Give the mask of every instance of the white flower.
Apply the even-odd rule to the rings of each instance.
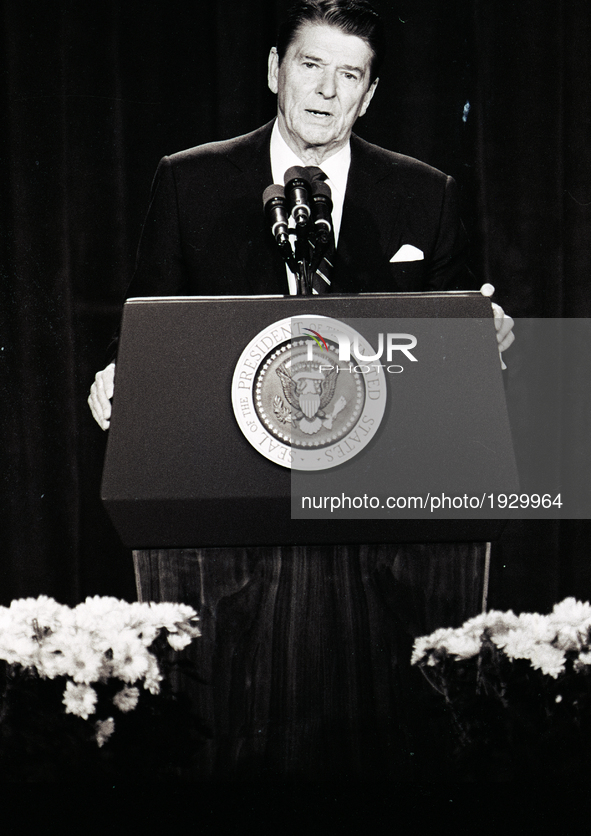
[[[160,626],[165,627],[170,630],[175,629],[176,625],[188,622],[197,617],[194,609],[188,605],[168,602],[145,604],[149,609],[151,616]]]
[[[138,687],[131,687],[127,685],[113,697],[113,702],[120,711],[126,713],[134,709],[137,705],[140,694]]]
[[[114,719],[110,717],[103,721],[97,721],[95,726],[97,745],[101,748],[114,732],[115,726]]]
[[[530,658],[534,650],[536,644],[535,639],[524,630],[520,629],[509,630],[507,634],[493,637],[493,642],[504,651],[507,656],[512,659]]]
[[[575,627],[571,625],[566,625],[557,630],[554,641],[555,645],[565,651],[574,650],[579,650],[586,642],[586,630],[584,635]]]
[[[71,661],[68,655],[62,652],[60,647],[44,647],[42,653],[38,654],[37,658],[33,662],[40,675],[45,678],[53,679],[59,676],[67,676],[72,674],[72,668]]]
[[[555,606],[548,618],[556,631],[556,643],[565,650],[578,650],[586,644],[591,624],[591,606],[588,602],[582,603],[573,598],[567,598]]]
[[[479,654],[481,643],[479,637],[464,633],[460,629],[452,632],[446,640],[446,648],[449,654],[456,656],[461,659],[467,659]]]
[[[78,605],[75,609],[76,613],[82,618],[89,618],[97,621],[101,621],[115,613],[122,612],[130,605],[112,596],[95,596],[93,597],[87,597],[84,602]]]
[[[556,637],[556,630],[547,617],[536,613],[522,613],[514,623],[514,627],[504,634],[497,634],[492,636],[492,641],[505,652],[508,657],[516,659],[521,658],[531,659],[539,645],[550,645]]]
[[[190,606],[174,603],[129,603],[113,597],[91,596],[73,609],[59,604],[52,598],[42,596],[37,599],[30,598],[13,601],[9,608],[0,607],[0,659],[36,670],[42,678],[66,676],[72,679],[64,694],[64,702],[68,712],[86,716],[91,713],[96,696],[90,684],[116,677],[131,685],[142,680],[147,689],[155,694],[159,692],[162,678],[156,658],[148,651],[160,633],[165,628],[169,644],[176,650],[182,649],[200,634],[195,610]],[[121,704],[132,708],[134,689],[123,690],[120,694]]]
[[[35,618],[41,627],[47,627],[51,628],[60,623],[61,616],[68,608],[58,603],[52,598],[43,595],[38,598],[17,599],[12,601],[9,608],[10,613],[15,622],[18,621],[31,625]]]
[[[64,693],[62,702],[66,707],[66,713],[71,713],[87,720],[90,714],[94,713],[94,709],[97,699],[96,691],[90,686],[85,684],[78,684],[68,681]]]
[[[563,651],[548,644],[537,644],[530,658],[532,666],[537,669],[541,669],[543,673],[555,678],[564,671],[565,663],[565,656]]]
[[[427,636],[420,637],[415,640],[411,663],[416,664],[433,651],[445,647],[446,641],[449,635],[453,632],[452,628],[439,628],[431,634]]]
[[[192,642],[192,637],[187,633],[184,632],[180,633],[168,633],[167,640],[169,644],[175,651],[179,651],[183,649]]]
[[[150,666],[150,659],[153,658],[137,635],[133,631],[128,629],[116,637],[111,646],[113,657],[111,662],[113,675],[130,684],[136,682],[145,676]]]
[[[149,666],[144,678],[144,687],[153,694],[158,694],[160,691],[160,683],[163,678],[160,672],[157,661],[151,654],[148,654],[149,658]]]
[[[74,610],[74,617],[77,629],[90,635],[98,642],[110,635],[116,634],[127,626],[128,616],[125,611],[130,605],[115,598],[94,596],[94,598],[87,598],[85,602],[77,606]]]
[[[569,597],[554,606],[552,612],[549,617],[554,623],[561,624],[566,623],[579,628],[583,623],[591,621],[591,604],[588,602],[582,602],[578,601],[573,597]]]
[[[519,629],[509,631],[506,636],[493,638],[494,643],[498,645],[510,659],[525,659],[529,660],[533,668],[542,670],[542,672],[556,678],[564,669],[566,658],[564,652],[561,648],[553,646],[548,640],[544,640],[539,636],[543,631],[542,626],[536,637],[536,631],[533,627],[534,622],[530,622],[532,626],[531,631],[524,626],[528,622],[524,620]]]
[[[415,642],[411,663],[416,664],[423,659],[429,665],[435,665],[436,661],[433,655],[437,650],[445,650],[448,654],[453,655],[461,659],[471,658],[479,653],[481,644],[481,636],[483,629],[480,624],[472,624],[468,621],[464,626],[456,629],[448,628],[440,628],[429,636],[418,638]]]
[[[67,665],[67,671],[74,681],[87,684],[98,681],[106,676],[107,670],[107,661],[102,649],[97,648],[89,635],[81,631],[76,631],[68,636],[67,642],[64,642],[64,665]]]
[[[414,665],[437,648],[442,638],[450,632],[447,628],[441,628],[428,636],[421,636],[415,640],[414,646],[412,654],[411,663]]]
[[[23,635],[14,631],[5,631],[0,637],[0,658],[11,664],[16,662],[24,667],[29,667],[33,666],[38,648],[36,642],[31,636]]]
[[[469,632],[480,637],[485,630],[492,636],[503,634],[516,626],[518,618],[512,611],[504,612],[491,610],[474,617],[465,622],[461,629],[466,632]]]
[[[527,633],[534,642],[552,642],[556,636],[556,629],[550,620],[548,616],[537,614],[539,613],[521,613],[518,619],[517,629]]]
[[[518,625],[518,617],[512,612],[487,611],[470,619],[457,629],[449,628],[439,628],[431,634],[415,640],[411,664],[416,664],[422,661],[429,665],[438,664],[432,653],[438,650],[444,650],[460,659],[467,659],[476,656],[480,651],[483,636],[486,631],[495,640],[496,636],[501,640],[509,631]]]
[[[578,657],[574,662],[574,668],[576,672],[582,671],[586,666],[591,665],[591,652],[581,652]]]

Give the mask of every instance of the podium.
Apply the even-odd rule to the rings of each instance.
[[[133,549],[139,600],[176,600],[192,605],[200,613],[203,636],[191,646],[201,683],[190,686],[195,707],[212,735],[200,755],[195,778],[413,779],[420,767],[416,732],[420,738],[422,683],[409,663],[413,638],[438,627],[456,625],[481,610],[486,542],[498,538],[504,523],[486,515],[422,512],[302,515],[297,512],[300,493],[322,496],[369,488],[378,496],[432,495],[427,482],[441,497],[460,486],[471,495],[516,490],[517,482],[490,302],[477,292],[303,297],[194,297],[128,300],[124,312],[113,407],[101,496],[124,543]],[[304,394],[288,412],[289,388],[277,389],[277,379],[290,369],[292,387],[307,374],[307,387],[325,393],[338,349],[334,339],[329,358],[324,338],[334,322],[343,323],[376,349],[380,334],[395,333],[392,362],[379,363],[385,404],[373,436],[358,453],[353,449],[355,385],[370,401],[377,392],[355,355],[345,395],[322,410]],[[270,411],[304,441],[292,443],[293,454],[323,463],[319,470],[289,468],[269,458],[284,436]],[[260,425],[253,430],[269,454],[265,456],[246,435],[252,427],[249,416],[241,428],[241,411],[253,408]],[[277,391],[265,407],[264,375],[267,368]],[[245,407],[235,395],[241,378],[252,399]]]

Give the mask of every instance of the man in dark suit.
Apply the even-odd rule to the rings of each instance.
[[[154,181],[151,200],[128,296],[260,294],[297,292],[295,278],[283,262],[262,211],[261,192],[272,182],[283,182],[283,173],[292,165],[320,167],[332,191],[335,250],[326,290],[332,292],[390,292],[443,290],[466,286],[465,236],[460,222],[456,186],[452,179],[421,162],[371,145],[351,133],[355,121],[366,112],[376,88],[384,43],[381,21],[365,0],[301,0],[294,5],[269,56],[268,82],[278,101],[277,120],[248,135],[179,152],[161,161]],[[97,375],[88,402],[101,428],[108,428],[115,367],[113,363]],[[512,321],[495,305],[495,319],[500,352],[512,344]]]

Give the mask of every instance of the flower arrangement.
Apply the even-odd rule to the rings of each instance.
[[[81,770],[80,779],[87,779],[89,771],[102,777],[125,776],[131,768],[138,775],[147,769],[174,772],[176,767],[170,764],[170,749],[177,740],[186,740],[197,726],[180,696],[174,693],[165,673],[172,671],[175,655],[200,635],[196,612],[189,606],[173,603],[130,603],[109,597],[92,597],[72,609],[47,597],[14,600],[9,607],[0,607],[0,767],[11,780],[42,780],[71,777],[74,770]]]
[[[591,605],[567,597],[548,614],[489,611],[467,621],[459,628],[440,629],[415,641],[411,662],[417,665],[434,690],[443,696],[457,742],[454,753],[461,772],[483,777],[499,776],[499,780],[519,778],[574,778],[579,781],[591,775]]]

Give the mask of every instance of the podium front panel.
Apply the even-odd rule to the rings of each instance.
[[[404,321],[467,319],[472,321],[462,338],[466,361],[465,373],[437,381],[429,392],[417,393],[417,409],[439,411],[440,445],[464,436],[462,421],[473,427],[473,415],[479,415],[482,441],[494,436],[494,456],[485,442],[471,451],[470,469],[478,471],[490,491],[516,489],[517,482],[490,303],[478,293],[432,293],[302,297],[191,297],[129,300],[125,306],[101,496],[124,543],[133,548],[165,548],[332,543],[369,543],[486,540],[495,539],[502,529],[503,521],[480,519],[291,519],[292,471],[265,458],[247,441],[237,423],[231,403],[232,378],[238,360],[248,342],[273,322],[307,314],[341,320],[400,320],[397,330],[406,331]],[[386,427],[382,427],[367,449],[345,464],[354,474],[376,462],[387,472],[388,456],[394,456]],[[405,454],[412,458],[421,442],[413,434],[413,403],[409,402],[403,422],[415,447]],[[391,467],[401,469],[401,442]],[[391,391],[384,421],[393,414]],[[457,398],[464,398],[466,409],[457,408]],[[329,470],[320,477],[327,484]]]

